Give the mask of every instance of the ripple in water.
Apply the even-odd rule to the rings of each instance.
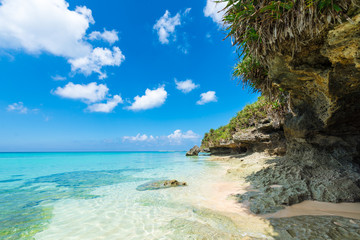
[[[124,170],[90,171],[82,171],[70,172],[39,177],[28,181],[16,188],[0,190],[0,239],[31,239],[38,232],[42,231],[47,225],[52,217],[53,203],[59,200],[66,199],[92,199],[100,196],[90,193],[97,187],[128,182],[135,182],[147,180],[149,178],[139,178],[128,174],[130,173],[139,172],[143,169],[128,169]],[[2,182],[7,182],[20,181],[21,179],[3,180]]]

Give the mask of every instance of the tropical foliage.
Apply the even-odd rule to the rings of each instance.
[[[276,53],[280,52],[293,55],[310,41],[320,36],[324,31],[336,23],[351,19],[347,15],[352,5],[356,5],[355,1],[359,2],[359,0],[281,0],[277,1],[265,0],[218,0],[227,3],[223,20],[225,26],[227,26],[228,34],[237,50],[239,55],[239,61],[234,69],[233,76],[246,86],[250,86],[255,92],[261,92],[265,97],[260,97],[257,102],[248,105],[233,118],[230,123],[215,130],[213,129],[206,133],[202,142],[202,147],[208,147],[212,145],[217,145],[222,141],[231,140],[233,135],[236,131],[254,126],[258,121],[275,112],[285,114],[286,110],[287,94],[281,89],[274,86],[268,75],[269,61]]]
[[[227,4],[223,21],[228,31],[228,37],[232,38],[233,45],[238,47],[239,61],[234,70],[233,76],[240,79],[244,84],[254,88],[255,91],[260,91],[265,92],[272,89],[270,81],[267,75],[268,61],[275,53],[283,51],[293,54],[301,50],[302,46],[318,35],[325,29],[336,23],[350,18],[346,15],[351,5],[355,0],[282,0],[278,1],[262,0],[219,0]]]

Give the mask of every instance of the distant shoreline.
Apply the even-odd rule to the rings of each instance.
[[[14,151],[4,152],[0,151],[0,154],[7,153],[135,153],[144,152],[142,153],[151,152],[186,152],[186,150],[159,150],[155,151],[155,150],[144,151],[138,150],[140,151],[20,151],[12,152]]]

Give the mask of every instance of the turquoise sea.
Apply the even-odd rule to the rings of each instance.
[[[209,192],[203,190],[214,181],[218,181],[220,164],[205,160],[208,156],[190,157],[185,157],[185,152],[95,152],[93,153],[0,153],[0,239],[129,239],[197,239],[202,234],[206,234],[193,229],[193,223],[203,224],[208,217],[196,210],[201,208],[201,203]],[[136,187],[147,182],[159,179],[174,179],[187,182],[189,186],[149,191],[137,191]]]

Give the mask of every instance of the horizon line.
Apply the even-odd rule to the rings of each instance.
[[[0,155],[2,153],[113,153],[132,152],[184,152],[187,150],[123,150],[115,151],[117,150],[111,151],[105,151],[101,150],[97,151],[82,151],[78,150],[80,151],[0,151]]]

